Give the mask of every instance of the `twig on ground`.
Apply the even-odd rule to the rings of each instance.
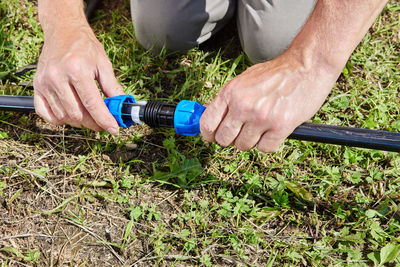
[[[16,235],[12,236],[8,236],[0,238],[0,241],[8,240],[9,239],[13,239],[24,238],[33,236],[34,237],[53,238],[53,236],[43,234],[28,233],[24,234]]]
[[[84,231],[88,233],[97,239],[102,242],[102,244],[106,246],[114,256],[114,257],[118,259],[118,260],[121,264],[125,264],[125,262],[115,251],[111,246],[106,243],[107,241],[104,240],[99,236],[92,231],[87,228],[72,221],[66,219],[65,221],[77,227],[78,227]]]

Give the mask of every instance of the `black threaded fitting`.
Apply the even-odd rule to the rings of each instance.
[[[144,108],[141,108],[139,116],[143,122],[152,127],[174,127],[174,113],[177,105],[170,104],[166,104],[159,101],[148,101]]]

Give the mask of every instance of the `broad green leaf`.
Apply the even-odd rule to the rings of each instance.
[[[266,207],[268,208],[263,208],[258,212],[255,214],[255,218],[256,216],[257,220],[261,220],[264,222],[268,221],[278,216],[282,213],[282,210],[280,209],[274,208],[270,208]]]
[[[313,199],[312,194],[306,190],[303,186],[298,183],[293,182],[289,181],[284,181],[285,186],[290,190],[297,196],[307,201],[311,202]]]
[[[4,139],[8,138],[8,134],[9,133],[5,132],[0,131],[0,139]]]
[[[131,205],[130,212],[130,218],[136,220],[138,220],[142,215],[143,214],[142,209],[140,206],[132,207]]]
[[[183,239],[189,236],[190,235],[190,231],[187,229],[183,229],[180,234],[178,234],[179,237]]]
[[[377,222],[373,222],[371,225],[371,234],[374,239],[379,242],[383,242],[386,239],[387,235],[385,231],[381,228],[379,223]]]
[[[388,263],[394,260],[399,256],[400,250],[400,245],[398,244],[393,243],[389,243],[381,249],[380,254],[380,264],[383,264]]]
[[[377,211],[372,209],[368,209],[365,213],[366,216],[371,219],[375,217],[376,216],[381,216],[381,214]]]
[[[185,187],[189,185],[193,181],[204,171],[198,159],[194,158],[195,159],[184,159],[184,160],[181,166],[175,164],[170,173],[164,172],[155,172],[153,178],[153,179],[161,182],[168,183],[174,185],[178,187]],[[176,177],[176,183],[174,180]]]
[[[375,251],[376,252],[372,252],[367,255],[368,258],[372,261],[373,261],[374,265],[378,265],[380,261],[380,257],[379,253]]]

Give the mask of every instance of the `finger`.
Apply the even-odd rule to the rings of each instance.
[[[76,125],[81,125],[82,120],[83,118],[83,114],[82,110],[79,105],[79,100],[77,96],[76,97],[75,89],[67,82],[60,82],[56,84],[51,84],[51,85],[54,89],[57,95],[58,99],[60,99],[61,104],[63,108],[66,112],[69,118],[69,121],[73,122]]]
[[[200,130],[203,137],[206,141],[213,142],[215,141],[215,134],[218,127],[221,122],[225,116],[228,110],[227,104],[221,96],[217,96],[206,108],[203,114],[200,119]]]
[[[125,94],[121,86],[118,82],[113,71],[111,63],[107,62],[102,68],[100,68],[98,72],[99,74],[98,80],[100,87],[105,95],[108,97],[111,97]]]
[[[93,119],[84,107],[76,92],[75,88],[70,84],[68,84],[69,89],[68,89],[66,94],[69,101],[64,101],[63,104],[65,109],[71,112],[67,112],[69,117],[68,124],[78,128],[84,127],[96,131],[101,131],[102,129]]]
[[[229,110],[224,118],[218,127],[218,128],[215,134],[215,139],[220,145],[224,146],[228,146],[232,144],[234,142],[241,130],[243,125],[243,121],[239,120],[237,112],[235,112],[231,110]]]
[[[101,127],[97,125],[97,124],[86,110],[82,110],[83,118],[82,122],[78,122],[74,121],[67,116],[64,120],[64,123],[72,126],[77,128],[81,128],[83,127],[94,130],[95,131],[101,131],[102,129]]]
[[[67,115],[67,114],[63,107],[62,103],[56,93],[52,90],[47,90],[45,94],[42,94],[45,98],[47,102],[53,113],[60,123],[65,123],[64,120],[66,119]]]
[[[111,115],[104,102],[94,80],[90,78],[88,79],[83,78],[73,81],[73,85],[77,93],[81,100],[84,107],[88,112],[93,119],[100,128],[106,130],[112,134],[118,134],[119,128],[117,123],[113,116]]]
[[[261,125],[262,127],[253,123],[246,122],[243,126],[234,143],[236,147],[240,150],[244,151],[248,150],[252,148],[257,144],[261,137],[267,130],[265,126],[266,125]]]
[[[257,145],[257,147],[261,152],[268,153],[274,152],[278,151],[278,150],[280,146],[285,140],[289,134],[283,134],[278,132],[272,131],[267,131],[267,132],[263,134]]]
[[[34,93],[34,100],[35,112],[47,122],[56,125],[62,125],[62,122],[59,121],[54,114],[47,102],[44,96],[43,96],[35,90]]]
[[[103,130],[96,122],[89,113],[85,110],[83,110],[83,126],[86,128],[91,129],[95,131],[99,131]]]

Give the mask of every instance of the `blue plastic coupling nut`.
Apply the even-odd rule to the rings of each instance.
[[[134,123],[132,119],[130,114],[122,114],[122,111],[123,103],[136,103],[136,102],[133,96],[129,95],[118,95],[120,96],[116,96],[104,99],[104,101],[110,112],[114,117],[118,123],[120,127],[127,128],[128,128]]]
[[[194,101],[182,100],[178,104],[175,110],[174,117],[174,126],[176,133],[181,135],[192,136],[198,135],[200,132],[200,119],[205,109],[206,108],[199,103]]]

